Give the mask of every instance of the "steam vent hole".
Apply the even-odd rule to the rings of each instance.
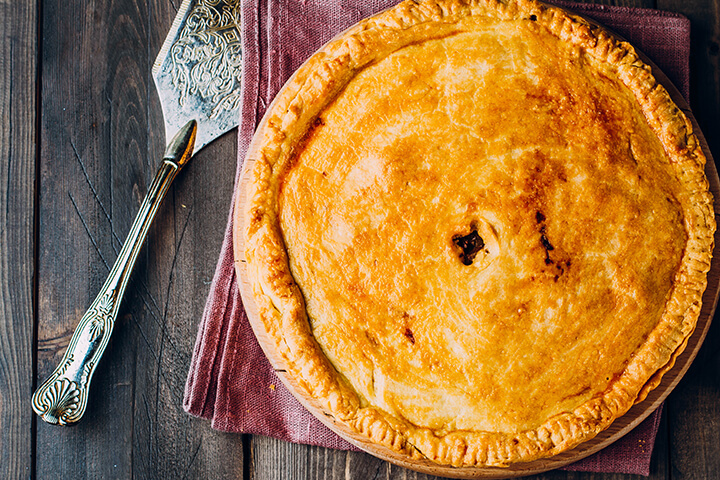
[[[453,242],[459,247],[460,251],[459,257],[464,265],[471,265],[476,257],[477,253],[485,247],[485,243],[481,236],[479,235],[477,230],[473,230],[467,235],[463,236],[457,235],[453,237]]]

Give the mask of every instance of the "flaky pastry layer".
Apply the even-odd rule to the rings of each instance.
[[[715,225],[702,152],[690,123],[630,46],[563,10],[527,0],[513,2],[432,0],[424,2],[405,2],[346,31],[307,61],[279,93],[255,136],[246,161],[253,163],[245,210],[245,257],[262,323],[302,394],[312,396],[334,418],[370,439],[406,455],[456,466],[501,466],[559,453],[595,436],[651,390],[685,344],[697,321],[710,263]]]

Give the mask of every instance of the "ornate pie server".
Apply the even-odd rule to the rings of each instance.
[[[151,185],[109,276],[95,300],[81,319],[59,364],[53,373],[37,390],[32,398],[32,408],[45,421],[52,424],[69,425],[78,421],[86,410],[90,380],[110,338],[121,301],[136,259],[157,210],[175,176],[199,149],[237,125],[240,99],[241,63],[240,20],[240,0],[184,0],[152,69],[164,116],[166,138],[171,138],[163,158],[162,164]]]

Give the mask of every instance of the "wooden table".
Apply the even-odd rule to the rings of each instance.
[[[268,438],[220,433],[182,411],[182,395],[198,324],[215,267],[227,218],[235,171],[236,134],[231,132],[201,151],[176,181],[158,215],[133,276],[109,347],[96,373],[85,418],[74,428],[55,427],[38,420],[29,407],[34,387],[54,370],[77,322],[101,286],[119,250],[164,149],[161,111],[149,71],[181,0],[44,0],[19,0],[0,3],[1,54],[0,236],[0,478],[135,478],[162,479],[199,478],[312,479],[428,478],[365,455],[291,444]],[[667,401],[653,459],[651,478],[720,478],[720,319],[715,320],[695,364]],[[692,20],[692,107],[716,158],[720,158],[720,0],[633,0],[609,3],[656,8],[683,13]],[[537,478],[621,479],[627,476],[552,472]]]

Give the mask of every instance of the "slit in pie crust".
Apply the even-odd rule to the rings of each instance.
[[[527,0],[493,1],[432,0],[404,3],[362,22],[331,41],[301,67],[280,92],[257,131],[246,160],[252,169],[246,191],[243,231],[248,274],[264,332],[299,390],[345,427],[411,458],[458,466],[503,466],[557,454],[594,437],[653,389],[685,345],[696,324],[710,264],[715,224],[702,151],[691,125],[631,46],[564,10]]]

